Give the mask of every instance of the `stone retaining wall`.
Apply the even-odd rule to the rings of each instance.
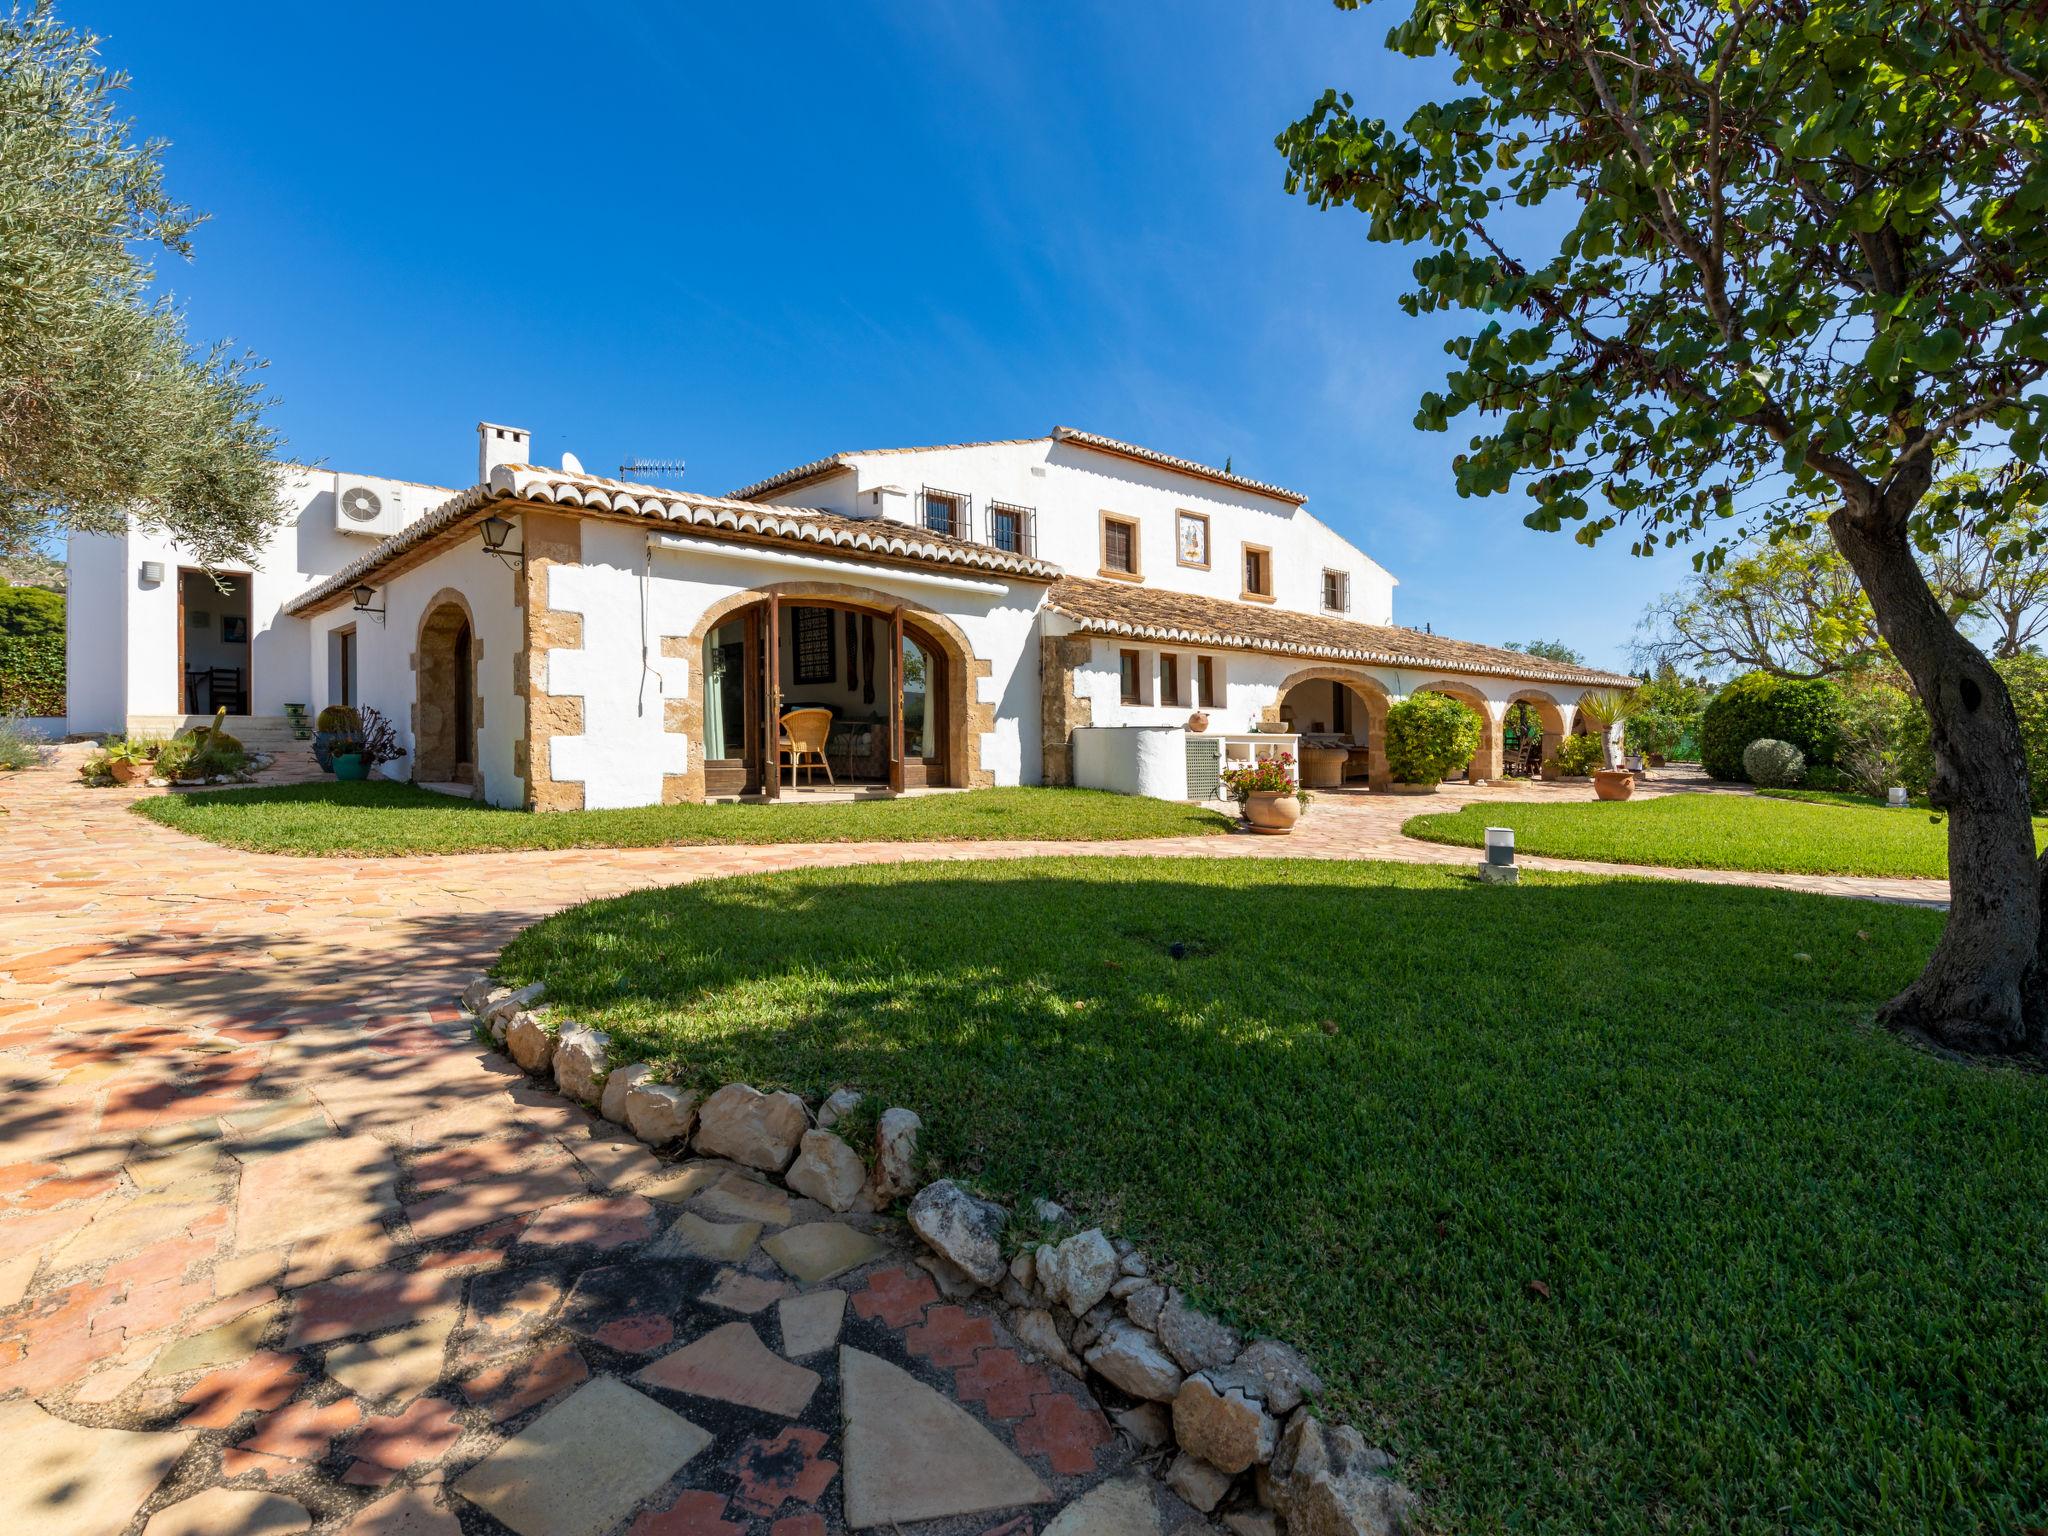
[[[918,1152],[919,1116],[899,1106],[881,1111],[856,1147],[835,1127],[870,1124],[857,1089],[840,1087],[813,1110],[799,1095],[733,1083],[706,1093],[658,1082],[648,1064],[615,1061],[604,1032],[543,1016],[541,983],[511,991],[480,975],[463,988],[461,1004],[519,1065],[656,1148],[727,1158],[758,1170],[837,1212],[880,1210],[906,1199],[908,1224],[931,1252],[923,1262],[949,1295],[992,1292],[1017,1338],[1048,1363],[1085,1380],[1093,1376],[1133,1403],[1113,1417],[1135,1441],[1158,1452],[1173,1492],[1243,1536],[1401,1536],[1416,1505],[1415,1496],[1392,1476],[1392,1457],[1368,1445],[1353,1427],[1324,1425],[1310,1406],[1324,1386],[1301,1354],[1280,1340],[1252,1340],[1191,1306],[1131,1243],[1077,1223],[1059,1206],[1040,1200],[1030,1214],[1037,1243],[1020,1242],[1011,1211],[948,1178],[925,1182]]]

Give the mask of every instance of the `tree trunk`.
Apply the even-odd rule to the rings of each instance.
[[[1879,629],[1912,679],[1930,718],[1934,762],[1931,801],[1948,812],[1951,910],[1941,939],[1921,976],[1880,1010],[1881,1023],[1953,1049],[1975,1053],[2007,1053],[2040,1046],[2048,1032],[2048,935],[2042,928],[2048,906],[2048,859],[2036,860],[2025,763],[2017,718],[2008,690],[1983,654],[1961,634],[1933,595],[1908,542],[1905,508],[1883,506],[1846,506],[1829,517],[1830,531],[1870,596]]]

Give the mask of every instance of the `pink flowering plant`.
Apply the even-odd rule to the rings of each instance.
[[[1219,777],[1241,808],[1253,794],[1269,792],[1296,796],[1305,807],[1313,797],[1299,786],[1294,756],[1288,752],[1258,759],[1254,764],[1224,770]]]

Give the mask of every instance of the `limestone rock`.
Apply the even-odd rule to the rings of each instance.
[[[967,1192],[951,1180],[941,1180],[923,1188],[910,1203],[908,1214],[911,1227],[930,1248],[954,1263],[983,1286],[997,1286],[1006,1271],[1000,1240],[1009,1217],[1003,1208]]]
[[[722,1156],[751,1167],[778,1174],[788,1167],[810,1122],[802,1100],[787,1091],[764,1094],[745,1084],[728,1084],[711,1094],[699,1108],[694,1145],[704,1155]]]
[[[1092,1228],[1051,1247],[1041,1247],[1036,1258],[1039,1281],[1050,1299],[1063,1303],[1073,1315],[1079,1317],[1103,1301],[1120,1273],[1115,1249],[1100,1229]]]
[[[821,1129],[830,1129],[854,1110],[862,1102],[863,1094],[850,1087],[842,1086],[834,1089],[821,1106],[817,1116],[817,1126]]]
[[[1185,1371],[1192,1372],[1230,1365],[1243,1348],[1241,1337],[1226,1325],[1186,1305],[1180,1292],[1170,1291],[1159,1313],[1156,1328],[1162,1344]]]
[[[627,1124],[626,1107],[627,1099],[633,1086],[651,1075],[653,1068],[644,1062],[613,1069],[606,1079],[600,1103],[600,1112],[604,1118],[615,1124]]]
[[[1272,1458],[1280,1428],[1261,1402],[1237,1383],[1213,1380],[1209,1373],[1197,1373],[1183,1383],[1173,1402],[1173,1421],[1176,1440],[1186,1450],[1225,1472],[1236,1473]]]
[[[1277,1340],[1259,1340],[1245,1348],[1234,1363],[1233,1370],[1257,1378],[1267,1407],[1272,1413],[1283,1417],[1298,1407],[1305,1397],[1319,1395],[1325,1390],[1322,1382],[1302,1356],[1290,1346]]]
[[[1113,1414],[1114,1421],[1136,1444],[1145,1449],[1157,1449],[1171,1444],[1173,1440],[1170,1414],[1164,1406],[1155,1402],[1142,1402],[1129,1409]]]
[[[643,1079],[634,1083],[627,1092],[625,1103],[626,1124],[636,1137],[653,1146],[662,1146],[688,1137],[694,1125],[699,1094],[670,1085],[647,1082]]]
[[[1205,1513],[1213,1510],[1228,1490],[1232,1478],[1220,1470],[1182,1451],[1175,1459],[1166,1475],[1167,1486],[1194,1508]]]
[[[571,1024],[563,1027],[556,1041],[553,1064],[558,1089],[568,1096],[586,1104],[598,1103],[610,1070],[609,1055],[610,1037],[604,1032],[584,1026]]]
[[[1048,1226],[1058,1226],[1069,1220],[1069,1214],[1063,1206],[1056,1202],[1046,1198],[1039,1198],[1033,1201],[1033,1211],[1038,1220]]]
[[[830,1130],[807,1130],[801,1138],[799,1154],[784,1178],[791,1189],[828,1207],[837,1214],[854,1209],[864,1190],[868,1173],[858,1154]]]
[[[1012,1259],[1010,1265],[1010,1280],[1027,1292],[1036,1288],[1037,1282],[1035,1254],[1029,1249],[1019,1251]]]
[[[1383,1452],[1367,1446],[1357,1431],[1346,1425],[1330,1430],[1302,1409],[1290,1419],[1276,1449],[1270,1476],[1274,1506],[1291,1536],[1402,1536],[1417,1502],[1413,1494],[1387,1474],[1393,1460]]]
[[[893,1107],[884,1111],[879,1119],[876,1139],[873,1187],[878,1207],[911,1194],[917,1188],[917,1144],[923,1121],[911,1110]]]
[[[1144,1255],[1134,1247],[1120,1254],[1120,1267],[1123,1275],[1129,1277],[1145,1277],[1150,1275],[1150,1266]]]
[[[973,1296],[983,1288],[972,1276],[948,1259],[936,1253],[927,1252],[918,1256],[916,1263],[931,1275],[941,1295],[949,1300],[960,1301]]]
[[[486,973],[473,976],[465,985],[460,995],[460,1007],[475,1015],[482,1015],[491,1002],[500,996],[509,994],[511,989],[499,987]]]
[[[1222,1517],[1225,1527],[1236,1536],[1278,1536],[1278,1529],[1275,1515],[1270,1509],[1246,1508],[1229,1512]]]
[[[512,1015],[529,1009],[540,1001],[545,991],[544,983],[536,982],[519,989],[495,993],[488,1002],[482,1017],[485,1024],[492,1024],[502,1019],[509,1025]]]
[[[1084,1351],[1113,1324],[1122,1321],[1115,1308],[1105,1301],[1073,1321],[1072,1347]],[[1063,1310],[1055,1315],[1067,1319],[1072,1315]]]
[[[556,1045],[555,1039],[532,1014],[521,1012],[514,1017],[507,1030],[504,1043],[519,1066],[531,1073],[544,1073],[549,1069]]]
[[[1142,1328],[1150,1329],[1156,1327],[1166,1299],[1166,1289],[1155,1282],[1146,1282],[1123,1296],[1125,1310],[1132,1321]]]
[[[1052,1314],[1044,1309],[1028,1309],[1014,1313],[1009,1320],[1011,1328],[1020,1342],[1029,1350],[1077,1378],[1084,1376],[1085,1369],[1081,1361],[1072,1354],[1061,1337]]]
[[[1179,1390],[1184,1375],[1152,1335],[1127,1322],[1116,1321],[1084,1352],[1087,1363],[1110,1382],[1135,1397],[1158,1402],[1170,1402]]]

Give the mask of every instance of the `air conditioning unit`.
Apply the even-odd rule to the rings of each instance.
[[[404,488],[388,482],[373,482],[337,476],[335,495],[335,527],[338,532],[382,539],[398,532],[412,519],[410,508],[405,505]]]

